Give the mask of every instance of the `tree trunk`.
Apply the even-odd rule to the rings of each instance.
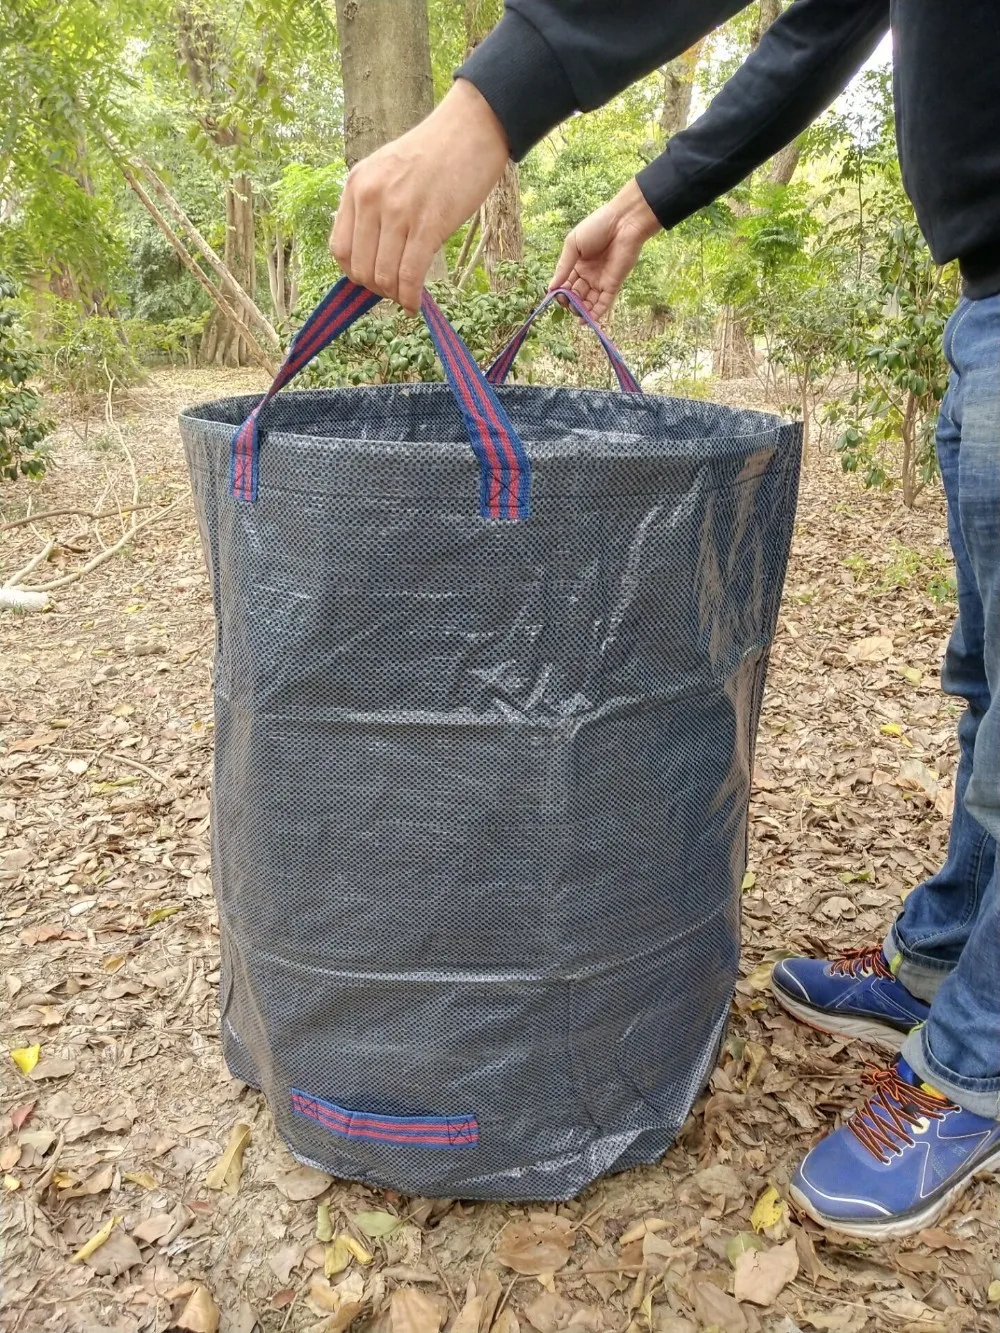
[[[249,177],[242,173],[226,187],[226,229],[223,263],[252,301],[256,294],[255,260],[256,256],[253,187]],[[215,311],[201,341],[200,358],[206,364],[233,367],[249,365],[252,359],[243,332],[220,312]],[[230,284],[223,287],[226,296],[235,304],[239,304],[236,292]]]
[[[434,100],[427,7],[427,0],[335,0],[344,94],[345,159],[349,168],[424,119],[433,110]],[[437,257],[429,275],[433,281],[448,277],[443,255]]]
[[[664,101],[660,119],[660,128],[667,139],[686,128],[689,120],[693,95],[694,74],[704,45],[704,37],[681,55],[663,67],[664,85]]]
[[[801,140],[795,140],[777,153],[771,160],[769,172],[769,179],[772,184],[780,186],[787,186],[790,182],[799,162],[801,154]]]
[[[733,306],[726,306],[721,309],[718,321],[712,371],[717,378],[726,379],[749,378],[754,375],[756,365],[753,346],[744,322]]]
[[[499,284],[499,266],[505,262],[519,262],[523,260],[523,241],[519,168],[512,160],[507,166],[503,176],[486,201],[483,215],[484,239],[482,254],[491,288],[496,290]],[[502,17],[502,3],[498,0],[464,0],[464,17],[466,41],[466,58],[483,40]]]

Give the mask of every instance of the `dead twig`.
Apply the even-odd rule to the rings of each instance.
[[[8,531],[44,520],[57,517],[78,516],[97,522],[139,510],[154,508],[151,502],[135,504],[119,510],[101,513],[78,508],[54,509],[31,514],[0,524],[0,532]]]
[[[117,753],[112,753],[108,757],[140,772],[167,790],[171,790],[171,783],[146,765],[127,756]]]
[[[28,561],[24,567],[13,574],[4,582],[3,586],[8,589],[16,588],[25,577],[29,575],[41,564],[47,561],[51,555],[57,543],[54,539],[50,539],[40,551]]]
[[[79,569],[61,577],[40,585],[36,585],[29,591],[36,592],[50,592],[76,582],[106,562],[125,547],[142,530],[158,522],[181,504],[184,496],[159,509],[155,514],[132,524],[118,541],[94,557]]]

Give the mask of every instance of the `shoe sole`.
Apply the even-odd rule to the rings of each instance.
[[[772,979],[772,993],[781,1006],[799,1021],[819,1031],[853,1040],[862,1040],[885,1050],[899,1053],[908,1035],[876,1020],[841,1014],[832,1014],[794,999],[781,989]]]
[[[823,1227],[833,1229],[847,1236],[880,1240],[908,1236],[934,1224],[970,1186],[978,1176],[1000,1176],[1000,1151],[998,1151],[932,1203],[920,1211],[882,1222],[850,1221],[824,1215],[794,1184],[789,1187],[789,1195],[795,1206]]]

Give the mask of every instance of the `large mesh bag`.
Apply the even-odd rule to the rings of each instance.
[[[623,392],[502,386],[527,326],[485,376],[428,296],[422,305],[449,382],[275,394],[295,372],[377,299],[344,280],[305,324],[266,398],[229,398],[188,410],[180,417],[217,618],[213,873],[221,927],[223,1046],[231,1071],[266,1094],[279,1132],[297,1157],[335,1175],[423,1195],[539,1200],[570,1197],[601,1174],[657,1160],[670,1145],[715,1064],[736,975],[752,757],[765,673],[788,554],[799,472],[800,428],[763,413],[645,395],[604,339]]]

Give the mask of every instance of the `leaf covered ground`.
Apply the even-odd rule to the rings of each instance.
[[[0,877],[3,1040],[0,1117],[3,1271],[0,1325],[11,1333],[269,1332],[351,1328],[399,1333],[554,1333],[559,1330],[755,1333],[975,1332],[997,1327],[1000,1187],[979,1181],[939,1226],[911,1240],[878,1246],[823,1233],[790,1215],[782,1193],[801,1153],[860,1096],[862,1060],[876,1054],[797,1026],[769,1000],[767,970],[783,950],[824,950],[876,940],[908,890],[943,860],[953,780],[955,705],[939,693],[936,672],[953,613],[942,501],[934,494],[912,515],[892,496],[860,492],[829,457],[814,458],[807,473],[757,756],[750,869],[745,882],[743,971],[724,1057],[679,1142],[660,1165],[599,1183],[571,1205],[533,1209],[414,1200],[334,1181],[296,1164],[276,1138],[265,1103],[222,1068],[217,1028],[218,943],[209,872],[212,614],[174,418],[183,403],[259,387],[256,375],[161,372],[116,409],[115,420],[66,408],[54,463],[44,481],[5,488],[0,499],[0,525],[36,511],[79,510],[0,530],[0,582],[55,538],[53,554],[24,584],[73,573],[120,539],[137,486],[141,505],[177,507],[142,529],[118,555],[54,593],[49,613],[0,618]]]

